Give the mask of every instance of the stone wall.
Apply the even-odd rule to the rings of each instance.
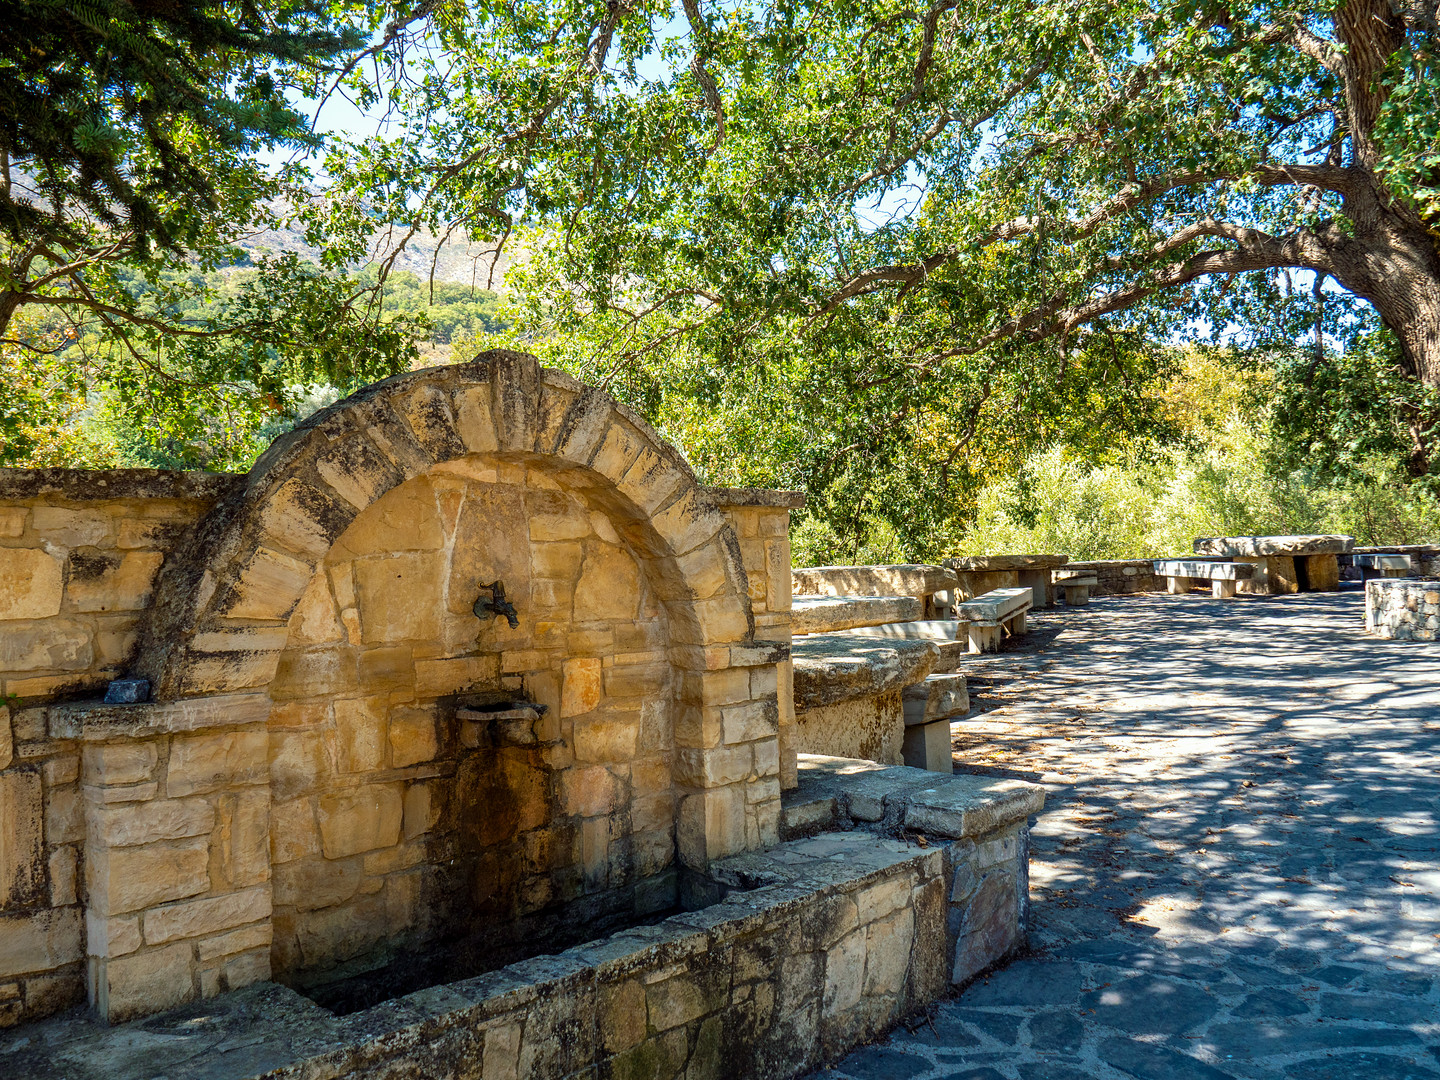
[[[121,671],[134,644],[138,617],[150,605],[153,583],[166,554],[189,527],[242,479],[228,474],[170,473],[153,470],[0,470],[0,693],[27,701],[98,692]]]
[[[1440,637],[1440,580],[1377,579],[1365,582],[1366,598],[1365,623],[1367,632],[1377,637],[1400,640],[1433,641]]]
[[[443,936],[480,935],[487,946],[544,934],[542,913],[582,920],[673,906],[675,810],[673,759],[679,677],[669,661],[670,628],[646,559],[620,535],[608,517],[544,472],[480,457],[408,481],[369,506],[340,537],[305,590],[270,690],[271,845],[275,855],[275,976],[323,970],[382,945],[396,951]],[[508,695],[543,707],[541,718],[518,728],[456,719],[457,701]],[[479,624],[470,609],[482,585],[500,580],[522,615],[516,629],[501,617]],[[735,781],[774,775],[773,761],[758,763],[747,745],[727,773]],[[730,696],[752,697],[747,673],[744,686]]]
[[[43,703],[63,697],[98,693],[122,671],[165,554],[203,513],[236,487],[238,476],[134,470],[4,470],[0,470],[0,689],[9,704],[0,703],[0,1027],[47,1014],[85,997],[84,931],[86,799],[81,783],[81,745],[73,738],[51,736]]]
[[[748,592],[758,636],[787,646],[792,640],[792,574],[789,532],[791,510],[804,506],[804,493],[757,489],[707,488],[707,492],[726,517],[738,538],[741,561],[749,582]],[[783,791],[795,788],[797,781],[796,763],[797,747],[792,662],[787,658],[778,665],[780,783]]]
[[[1055,573],[1057,580],[1072,572],[1081,571],[1093,573],[1097,579],[1097,586],[1091,590],[1092,595],[1115,595],[1148,592],[1164,592],[1166,588],[1165,578],[1154,575],[1153,560],[1109,560],[1069,563]]]
[[[790,722],[787,503],[704,491],[674,449],[614,400],[518,353],[490,353],[475,362],[388,379],[321,413],[275,443],[246,477],[13,470],[0,475],[0,683],[12,697],[0,721],[0,1024],[42,1015],[87,994],[103,1017],[136,1015],[271,975],[302,975],[379,947],[405,949],[466,924],[598,916],[664,906],[675,893],[674,867],[703,871],[712,860],[777,842],[782,728]],[[481,586],[502,579],[521,619],[518,630],[470,612]],[[102,707],[96,696],[120,674],[149,678],[154,701]],[[532,724],[465,721],[461,709],[529,702]]]

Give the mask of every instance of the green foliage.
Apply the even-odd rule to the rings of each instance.
[[[9,0],[0,6],[0,22],[8,28],[0,38],[0,156],[7,176],[0,188],[0,220],[13,243],[68,244],[93,242],[97,228],[123,232],[138,251],[151,243],[175,250],[195,244],[205,232],[204,212],[218,208],[226,172],[243,167],[235,158],[262,146],[315,144],[305,120],[286,100],[287,71],[313,72],[364,43],[358,28],[336,24],[339,8],[325,2],[134,4],[118,0],[63,3],[58,0]]]

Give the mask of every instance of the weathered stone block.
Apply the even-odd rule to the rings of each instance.
[[[591,712],[599,703],[601,697],[602,677],[601,662],[599,658],[576,658],[567,660],[563,663],[561,710],[562,718]]]
[[[866,961],[866,929],[860,928],[847,935],[826,951],[824,969],[824,986],[822,1000],[822,1016],[832,1018],[849,1010],[859,1003],[863,992]]]
[[[354,897],[362,884],[361,863],[359,859],[336,861],[320,858],[306,858],[274,867],[273,900],[277,907],[292,907],[301,912],[329,908],[344,903]]]
[[[403,818],[403,796],[400,784],[371,784],[354,791],[321,795],[318,804],[318,818],[323,853],[328,860],[398,844]]]
[[[264,782],[268,777],[269,736],[265,730],[226,732],[173,738],[166,776],[166,792],[172,798],[211,791],[236,785]]]
[[[82,841],[85,833],[84,810],[85,803],[79,788],[74,785],[51,789],[48,793],[45,802],[45,833],[46,843],[52,845]]]
[[[0,916],[0,979],[30,973],[42,973],[79,960],[83,955],[83,940],[81,916],[78,908],[71,907],[59,910],[51,909],[32,914]]]
[[[384,696],[372,696],[363,698],[337,700],[334,704],[336,752],[336,767],[339,772],[348,773],[372,771],[384,767],[387,736],[388,699]]]
[[[125,847],[197,836],[208,835],[214,826],[215,812],[210,803],[203,798],[184,798],[109,805],[91,803],[87,810],[87,829],[91,842],[98,840],[110,847]]]
[[[65,619],[51,619],[6,628],[0,639],[0,670],[11,672],[58,670],[76,671],[90,667],[93,659],[92,634],[89,626],[82,622]],[[12,678],[8,685],[13,692],[16,683]]]
[[[0,771],[0,910],[11,909],[39,902],[45,879],[42,789],[40,773],[32,768]]]
[[[112,957],[124,955],[136,951],[143,943],[140,927],[140,916],[136,914],[116,916],[106,916],[91,910],[86,913],[86,953],[93,957]]]
[[[116,914],[144,909],[166,902],[203,894],[210,889],[208,842],[204,837],[123,848],[108,848],[102,845],[88,845],[86,855],[86,879],[91,904],[99,913]]]
[[[101,509],[78,510],[53,506],[35,506],[31,513],[31,527],[35,533],[59,546],[69,548],[104,545],[112,536],[112,526],[110,516]]]
[[[575,721],[574,746],[576,760],[583,763],[602,762],[628,762],[634,757],[637,749],[640,723],[638,714],[604,715]]]
[[[320,843],[314,805],[311,798],[306,797],[275,804],[271,807],[270,852],[272,861],[277,864],[289,862],[320,853]]]
[[[83,559],[80,552],[71,552],[71,572],[66,594],[74,610],[82,612],[126,611],[140,610],[148,606],[155,578],[164,559],[163,552],[133,551],[120,556]],[[99,572],[92,574],[81,574],[79,568],[86,565],[95,566]]]
[[[602,1043],[608,1052],[617,1053],[638,1045],[645,1039],[647,1032],[647,990],[638,979],[600,987],[597,996],[598,1016]]]
[[[576,622],[621,620],[636,618],[640,592],[640,573],[634,559],[620,547],[593,542],[586,545],[586,553],[574,595],[574,618]]]
[[[282,553],[262,547],[256,550],[242,570],[222,611],[231,618],[279,621],[287,620],[309,581],[314,569],[312,564]]]
[[[143,936],[147,945],[162,944],[176,939],[200,937],[229,930],[268,918],[271,912],[271,890],[267,885],[218,896],[207,897],[164,906],[145,911],[142,917]]]
[[[444,609],[442,587],[446,574],[443,558],[437,553],[401,553],[389,558],[359,560],[354,566],[362,620],[364,640],[367,644],[387,644],[408,640],[434,640],[439,638],[441,613]]]
[[[721,708],[723,737],[726,744],[748,742],[775,736],[778,730],[778,709],[775,701],[753,701],[742,704],[725,706]]]
[[[189,943],[179,942],[154,949],[145,949],[123,957],[91,961],[101,968],[95,980],[97,987],[97,1011],[113,1024],[163,1010],[193,999],[197,993],[191,961],[192,948]]]
[[[404,708],[395,710],[390,717],[388,736],[392,766],[398,768],[433,760],[439,752],[436,711],[432,708]]]
[[[156,743],[148,742],[120,742],[103,745],[85,745],[83,753],[85,783],[97,785],[122,785],[151,780],[158,753]]]

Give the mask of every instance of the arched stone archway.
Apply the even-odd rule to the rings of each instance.
[[[358,514],[392,488],[436,466],[472,454],[495,454],[518,463],[543,460],[595,473],[597,491],[619,518],[645,525],[637,534],[667,566],[667,610],[688,641],[697,646],[754,641],[754,627],[736,539],[681,457],[638,417],[606,395],[519,353],[496,350],[465,364],[404,375],[376,384],[317,414],[271,447],[250,472],[245,490],[202,522],[192,545],[161,572],[149,621],[142,632],[133,670],[150,681],[156,700],[263,687],[271,680],[286,636],[285,627],[318,563]]]
[[[276,918],[296,908],[276,894],[274,868],[287,860],[285,815],[296,812],[296,794],[275,781],[290,740],[270,722],[272,699],[297,700],[296,681],[310,677],[287,659],[297,649],[296,626],[308,619],[307,590],[326,575],[337,541],[365,533],[362,557],[384,556],[384,531],[372,528],[376,514],[415,485],[482,484],[505,476],[520,491],[553,491],[584,506],[615,538],[594,544],[628,552],[663,624],[669,798],[674,857],[686,867],[776,842],[779,813],[777,668],[788,647],[757,639],[738,540],[682,458],[635,415],[606,395],[517,352],[491,352],[470,363],[394,377],[321,412],[273,445],[250,472],[243,491],[215,508],[163,568],[131,670],[151,680],[155,702],[145,707],[159,767],[157,797],[167,804],[201,790],[223,808],[211,826],[239,870],[212,867],[205,893],[207,934],[224,934],[226,920],[269,942]],[[172,965],[170,993],[152,988],[143,1009],[125,999],[123,972],[140,966],[135,955],[116,960],[105,890],[92,890],[91,993],[103,1013],[116,1017],[269,976],[268,954],[251,945],[244,964],[212,961],[146,942],[137,957]],[[441,682],[402,707],[421,711],[475,688],[473,659],[500,650],[492,628],[464,612],[468,597],[444,604],[447,630],[401,660],[413,681],[419,664]],[[407,799],[411,759],[380,753],[366,775],[306,794],[308,815],[343,814],[376,794],[355,795],[372,779]],[[563,653],[532,669],[565,677],[566,661],[614,662],[613,649],[577,644],[594,626],[574,618]],[[386,634],[412,631],[358,607],[355,649],[384,650]],[[510,676],[497,665],[486,687],[522,691],[529,700],[543,701],[522,665]],[[330,861],[396,859],[368,840]],[[532,593],[517,601],[521,620],[538,623],[543,607]],[[86,841],[102,869],[108,837],[98,832]],[[455,573],[452,561],[444,572],[465,591],[480,582]],[[331,705],[328,724],[358,723],[349,704],[343,718]],[[259,826],[271,851],[261,866],[255,836]],[[573,736],[551,732],[564,754]],[[575,817],[600,821],[606,811],[592,809]],[[337,619],[345,606],[332,586]],[[435,741],[457,737],[453,723]],[[407,587],[399,573],[389,595]]]

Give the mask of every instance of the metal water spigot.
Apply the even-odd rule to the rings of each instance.
[[[492,583],[481,585],[482,590],[489,590],[490,596],[483,594],[473,604],[473,613],[480,619],[499,617],[505,617],[512,629],[518,628],[518,616],[514,605],[506,600],[503,582],[498,580]]]

